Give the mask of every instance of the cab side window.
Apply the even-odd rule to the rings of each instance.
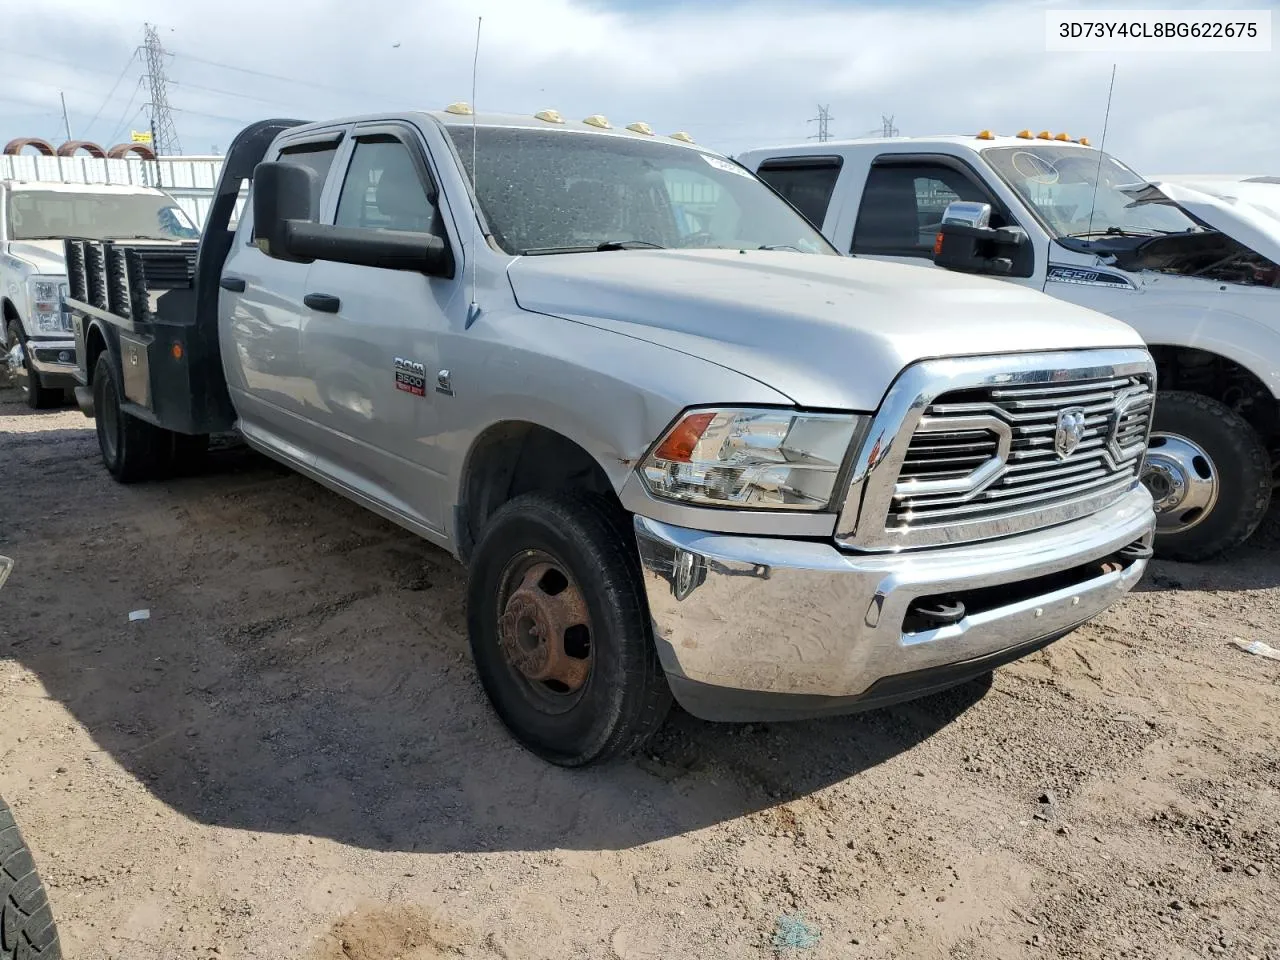
[[[285,146],[280,152],[279,160],[309,168],[315,173],[316,177],[313,187],[312,209],[318,211],[320,199],[326,180],[340,143],[336,140],[332,142],[304,144],[294,147]]]
[[[816,229],[821,230],[843,161],[840,157],[809,157],[771,158],[763,162],[758,169],[758,175],[798,210]]]
[[[337,226],[410,232],[443,234],[437,209],[430,199],[413,157],[406,145],[394,137],[380,135],[359,140],[356,144],[337,207],[336,222]]]
[[[854,232],[851,253],[931,257],[936,234],[948,204],[956,200],[991,203],[993,207],[991,226],[996,227],[1007,225],[988,191],[972,177],[948,165],[926,163],[874,165],[868,174]]]

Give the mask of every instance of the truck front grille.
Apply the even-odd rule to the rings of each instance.
[[[1109,494],[1120,495],[1136,481],[1153,408],[1153,385],[1150,377],[1130,376],[1005,387],[988,387],[945,393],[929,405],[907,448],[886,520],[887,530],[902,530],[965,521],[986,520]]]
[[[1082,519],[1123,502],[1125,510],[1141,510],[1138,480],[1154,407],[1155,364],[1146,349],[1125,347],[923,360],[905,369],[886,393],[851,468],[848,487],[837,519],[835,539],[842,548],[864,551],[893,551],[992,540]]]

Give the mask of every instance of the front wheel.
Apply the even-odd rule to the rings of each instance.
[[[1259,436],[1244,418],[1220,402],[1198,394],[1174,391],[1157,394],[1152,430],[1142,478],[1153,497],[1157,513],[1156,555],[1185,562],[1209,559],[1246,541],[1259,526],[1270,504],[1273,488],[1269,456]]]
[[[20,358],[13,369],[26,402],[30,408],[39,410],[52,408],[61,404],[66,398],[63,390],[43,386],[38,373],[32,365],[27,342],[23,338],[20,326],[16,320],[10,322],[7,335],[8,351],[17,350]]]
[[[642,745],[660,726],[672,701],[670,691],[657,657],[635,549],[613,505],[599,498],[567,495],[528,494],[508,502],[489,521],[473,556],[468,597],[468,625],[472,650],[480,680],[500,719],[521,743],[547,761],[564,766],[583,766],[626,753]]]
[[[0,960],[60,960],[62,955],[58,935],[46,892],[31,855],[8,806],[0,798]]]

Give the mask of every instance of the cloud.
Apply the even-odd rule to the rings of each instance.
[[[731,153],[756,145],[800,140],[813,133],[817,103],[830,104],[835,136],[858,136],[878,128],[885,113],[905,135],[1046,127],[1100,138],[1112,63],[1118,64],[1107,149],[1140,170],[1275,173],[1280,149],[1280,54],[1070,54],[1044,52],[1043,4],[1019,2],[896,4],[862,3],[632,3],[579,0],[434,0],[409,6],[403,0],[221,1],[216,4],[175,4],[168,0],[44,0],[11,25],[0,45],[10,79],[0,93],[0,130],[9,135],[52,135],[61,128],[57,89],[66,90],[74,134],[105,142],[145,123],[143,66],[135,60],[108,98],[148,20],[158,23],[169,50],[170,101],[185,151],[198,153],[229,142],[241,123],[273,114],[319,119],[358,112],[440,106],[470,96],[475,16],[484,15],[477,98],[483,109],[530,113],[549,105],[572,117],[601,112],[620,124],[643,118],[660,131],[689,130],[699,141]]]

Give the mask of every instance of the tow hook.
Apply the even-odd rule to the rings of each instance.
[[[1153,546],[1144,543],[1140,541],[1136,541],[1118,550],[1117,556],[1126,562],[1131,563],[1152,558],[1154,554]]]
[[[910,607],[905,618],[904,629],[909,633],[913,633],[937,629],[957,623],[964,619],[966,611],[964,603],[955,597],[932,597]]]

